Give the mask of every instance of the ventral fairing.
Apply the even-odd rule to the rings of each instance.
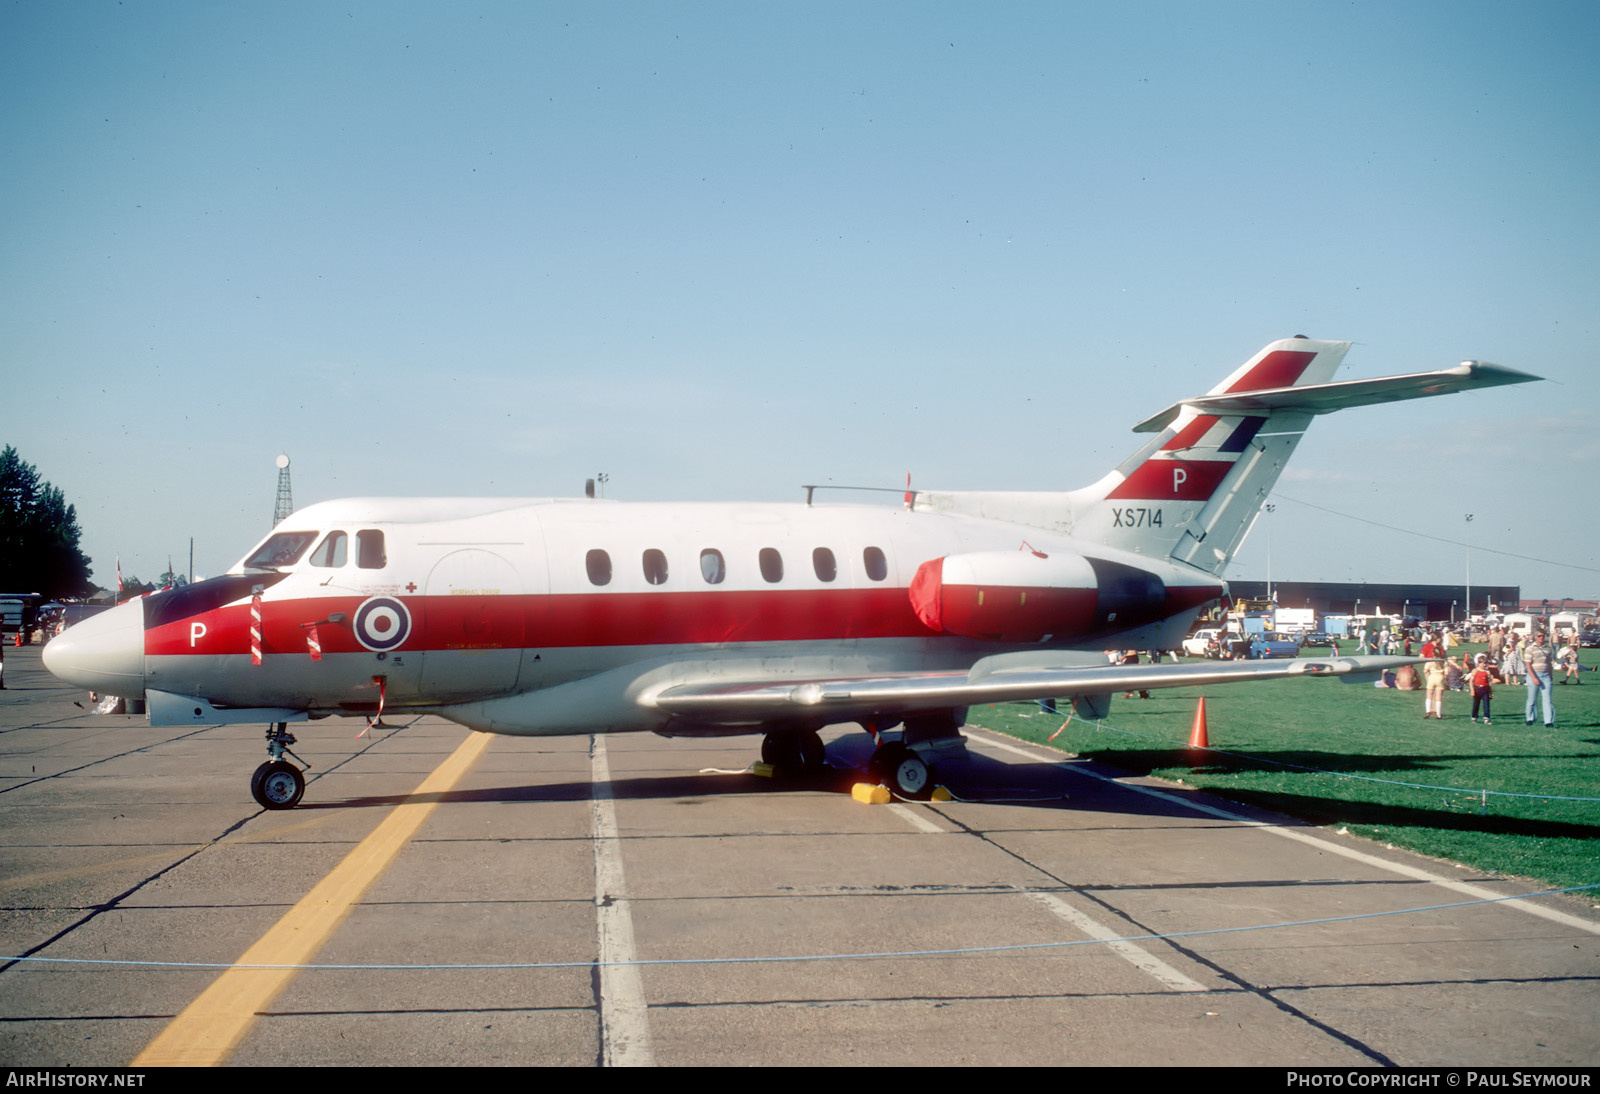
[[[875,736],[874,768],[902,794],[923,793],[938,758],[960,749],[964,708],[975,703],[1041,698],[1070,699],[1079,711],[1104,716],[1112,692],[1292,676],[1350,676],[1408,662],[1408,658],[1344,657],[1262,662],[1106,666],[1104,649],[1175,649],[1200,611],[1227,595],[1223,573],[1312,418],[1349,407],[1536,380],[1529,374],[1474,360],[1440,371],[1338,383],[1331,379],[1351,344],[1295,337],[1270,344],[1206,394],[1178,402],[1134,428],[1153,435],[1143,447],[1093,485],[1065,492],[908,492],[906,506],[623,503],[590,499],[343,499],[296,511],[225,575],[127,603],[75,626],[47,646],[44,662],[61,679],[108,694],[147,698],[152,725],[267,722],[269,758],[251,780],[256,799],[267,808],[291,808],[305,790],[286,723],[337,714],[434,713],[480,731],[520,735],[652,732],[668,736],[763,734],[763,758],[794,772],[823,766],[822,726],[855,721]]]

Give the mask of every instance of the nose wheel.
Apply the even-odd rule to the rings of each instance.
[[[251,781],[251,794],[262,807],[271,810],[283,810],[292,808],[300,802],[305,789],[305,781],[301,770],[287,761],[278,760],[263,762],[253,774]]]
[[[283,759],[284,754],[294,755],[289,747],[297,740],[288,730],[286,722],[271,723],[266,732],[267,749],[270,759],[257,768],[251,777],[251,794],[260,806],[270,810],[284,810],[292,808],[301,801],[305,788],[305,779],[301,769]]]

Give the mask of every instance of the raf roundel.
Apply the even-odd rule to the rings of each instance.
[[[411,617],[405,605],[395,597],[371,597],[358,607],[354,615],[354,630],[358,641],[368,650],[385,652],[398,648],[405,640],[411,631]]]

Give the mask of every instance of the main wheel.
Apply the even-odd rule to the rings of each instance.
[[[764,736],[761,745],[760,753],[762,762],[777,767],[782,765],[785,754],[785,735],[770,733]]]
[[[769,734],[763,738],[761,753],[763,761],[771,765],[786,776],[810,776],[821,772],[825,766],[825,748],[818,733],[811,730],[803,730]]]
[[[251,794],[262,807],[271,810],[282,810],[292,808],[299,803],[304,793],[305,783],[302,772],[292,764],[282,760],[266,762],[260,765],[253,774],[251,780]]]
[[[797,755],[800,770],[808,775],[818,775],[826,769],[826,755],[825,746],[817,732],[813,730],[805,730],[795,735]]]
[[[868,767],[875,776],[884,780],[892,791],[903,797],[915,799],[925,797],[931,788],[933,776],[931,768],[914,752],[901,743],[893,743],[880,747],[873,755]]]

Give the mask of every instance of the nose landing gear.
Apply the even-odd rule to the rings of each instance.
[[[301,769],[281,758],[287,754],[306,764],[289,749],[296,741],[295,736],[287,731],[287,723],[279,722],[270,724],[266,732],[267,750],[270,758],[256,769],[251,778],[251,794],[264,809],[281,810],[293,808],[302,799],[305,788],[305,780]]]

